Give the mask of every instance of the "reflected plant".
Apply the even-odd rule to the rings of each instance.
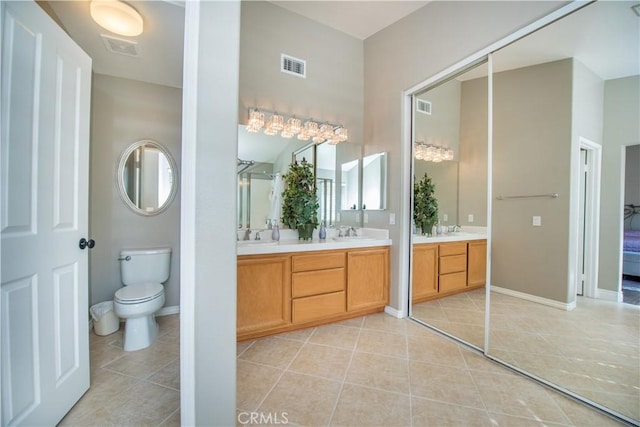
[[[414,181],[414,200],[413,217],[415,225],[421,229],[424,234],[430,234],[433,226],[438,223],[438,203],[435,197],[435,186],[429,176],[425,173],[423,178],[419,181]]]
[[[297,229],[301,238],[306,240],[311,238],[311,234],[318,225],[317,213],[319,206],[312,164],[307,162],[304,157],[300,163],[296,161],[290,165],[288,171],[283,177],[286,187],[282,194],[283,198],[282,215],[281,219],[284,224],[291,229]]]

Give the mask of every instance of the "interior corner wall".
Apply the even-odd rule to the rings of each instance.
[[[391,285],[390,306],[402,311],[406,303],[403,291],[407,285],[399,283],[401,267],[400,262],[400,231],[411,217],[403,218],[398,215],[395,225],[389,225],[389,213],[400,213],[410,188],[400,188],[403,177],[402,140],[402,93],[411,87],[557,9],[567,3],[558,1],[541,2],[537,1],[507,2],[475,1],[458,1],[454,2],[432,2],[408,16],[368,38],[364,42],[365,83],[364,100],[364,155],[379,152],[388,152],[388,186],[387,211],[369,212],[369,227],[389,228],[391,238],[394,242],[391,253]]]
[[[640,144],[640,128],[637,121],[640,116],[640,76],[633,76],[606,81],[604,95],[604,116],[600,213],[600,239],[598,287],[617,291],[621,277],[622,225],[623,193],[621,187],[623,166],[622,161],[624,147]]]
[[[570,172],[572,125],[572,90],[573,62],[569,59],[494,74],[493,103],[494,118],[493,135],[493,194],[511,196],[559,193],[559,198],[535,198],[504,200],[494,200],[492,211],[492,284],[501,287],[561,302],[567,302],[569,244],[568,240],[570,197]],[[542,226],[532,226],[532,216],[541,216]]]
[[[90,194],[90,237],[96,241],[96,245],[90,252],[90,276],[91,304],[113,299],[115,291],[122,286],[118,259],[120,250],[124,249],[166,246],[172,247],[170,279],[165,283],[165,306],[179,306],[180,248],[180,190],[167,210],[157,216],[142,216],[131,211],[121,199],[117,185],[116,172],[121,153],[134,142],[144,139],[154,140],[166,148],[175,159],[179,172],[181,161],[181,123],[182,93],[180,89],[98,74],[94,74],[92,88]]]

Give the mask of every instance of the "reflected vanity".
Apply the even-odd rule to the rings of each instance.
[[[416,251],[425,238],[413,235],[414,250],[411,317],[483,350],[485,355],[630,424],[640,424],[640,312],[634,307],[605,296],[616,293],[614,283],[593,276],[583,289],[576,277],[589,274],[588,265],[594,261],[577,250],[578,222],[580,179],[577,168],[581,149],[595,158],[623,141],[636,141],[633,135],[616,135],[616,141],[610,139],[612,127],[618,132],[625,127],[615,126],[616,109],[625,102],[638,106],[640,57],[638,17],[631,11],[631,2],[597,2],[575,7],[580,9],[490,55],[493,69],[491,97],[487,69],[466,69],[437,81],[414,96],[431,103],[434,116],[443,101],[434,101],[429,91],[455,80],[459,82],[460,113],[440,123],[458,123],[457,172],[437,170],[447,162],[434,166],[415,163],[414,176],[419,177],[425,172],[434,177],[441,213],[468,229],[468,215],[475,214],[474,225],[488,225],[490,261],[487,288],[473,297],[474,291],[438,299],[427,309],[419,292],[425,277],[431,277],[437,292],[440,271],[429,270],[424,264],[439,266],[440,243],[431,242],[431,251]],[[417,121],[426,118],[416,111],[415,140],[442,144],[442,136],[420,133]],[[619,173],[605,168],[612,167],[602,162],[602,176]],[[490,98],[493,120],[489,123],[486,109]],[[602,178],[602,191],[616,191]],[[474,309],[479,313],[475,319],[461,313]],[[445,197],[457,193],[457,206]],[[491,166],[491,181],[487,183],[487,168]],[[560,197],[536,197],[557,192]],[[484,334],[476,324],[480,318]],[[579,265],[588,266],[578,274]],[[543,219],[532,224],[536,215]],[[488,189],[495,197],[487,199]],[[490,125],[493,138],[488,140]],[[588,218],[590,210],[582,209]]]
[[[121,155],[116,175],[120,196],[128,207],[137,214],[148,216],[159,214],[168,208],[175,196],[178,184],[177,179],[178,175],[175,161],[166,148],[153,140],[141,140],[128,147]]]

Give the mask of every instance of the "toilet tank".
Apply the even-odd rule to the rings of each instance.
[[[169,277],[170,267],[171,248],[161,248],[136,249],[122,250],[120,253],[120,266],[122,283],[125,285],[134,285],[140,283],[165,283]]]

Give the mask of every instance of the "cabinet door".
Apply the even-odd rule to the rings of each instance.
[[[352,311],[380,307],[382,307],[388,303],[389,285],[389,249],[385,247],[372,249],[349,251],[347,257],[347,267],[348,271],[347,276],[347,310]]]
[[[486,284],[486,268],[487,246],[486,240],[481,240],[477,241],[470,241],[468,244],[468,279],[467,286],[480,286]]]
[[[421,299],[437,293],[438,291],[438,271],[437,267],[438,255],[438,245],[414,245],[413,250],[412,281],[412,303],[421,302]]]
[[[254,331],[259,331],[291,324],[290,267],[290,258],[286,256],[277,256],[273,257],[239,257],[237,264],[237,335]]]

